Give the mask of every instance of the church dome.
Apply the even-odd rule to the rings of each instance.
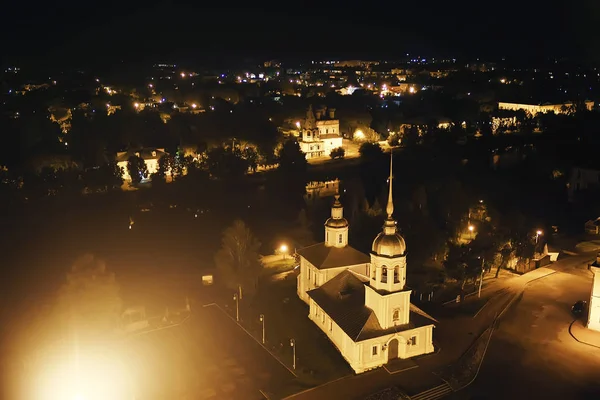
[[[404,239],[400,234],[396,233],[390,234],[386,234],[386,232],[382,232],[374,239],[372,246],[372,252],[376,254],[376,255],[392,257],[401,256],[405,255],[406,251],[406,245]]]
[[[349,225],[348,221],[344,218],[328,218],[325,224],[326,227],[333,228],[344,228],[349,226]]]

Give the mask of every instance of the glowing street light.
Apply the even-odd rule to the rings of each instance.
[[[471,233],[474,232],[474,227],[473,225],[469,225],[468,228],[468,229]]]
[[[359,130],[356,130],[354,134],[354,138],[357,139],[361,140],[365,138],[364,132],[362,130],[358,129]]]
[[[538,243],[539,239],[539,237],[544,233],[540,230],[537,230],[536,233],[536,244]]]
[[[181,72],[180,76],[183,78],[187,77],[185,76],[187,75],[183,72]]]
[[[197,104],[193,103],[192,103],[191,107],[194,109],[196,109],[197,108]]]
[[[298,129],[300,129],[301,124],[300,121],[296,121],[295,124]]]
[[[138,109],[139,107],[139,103],[135,102],[137,103],[134,103],[134,108]]]
[[[282,244],[279,249],[282,254],[284,260],[285,260],[287,252],[288,252],[288,246],[286,244]]]
[[[264,314],[260,314],[259,319],[262,324],[262,343],[264,346],[265,342],[265,319]]]

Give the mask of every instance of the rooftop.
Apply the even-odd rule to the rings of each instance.
[[[317,289],[312,290],[307,293],[353,341],[357,342],[422,326],[433,325],[436,321],[417,307],[411,304],[409,323],[405,325],[397,325],[386,329],[382,328],[373,310],[365,305],[365,285],[369,284],[367,278],[361,277],[348,270],[346,270],[336,276]]]
[[[346,246],[341,248],[325,246],[324,242],[306,247],[297,251],[298,254],[304,258],[314,266],[319,269],[325,269],[336,268],[368,263],[371,260],[369,256],[355,249],[350,246]]]

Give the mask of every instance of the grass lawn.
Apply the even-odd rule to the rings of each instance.
[[[290,256],[283,257],[283,255],[268,255],[266,256],[262,256],[260,260],[264,268],[263,273],[265,275],[272,275],[283,272],[288,271],[293,269],[296,262],[294,257]]]
[[[271,282],[262,287],[252,303],[244,312],[249,316],[255,315],[255,318],[246,318],[242,324],[260,341],[262,334],[262,325],[259,319],[260,313],[265,315],[265,328],[266,346],[283,362],[292,368],[293,355],[290,343],[291,338],[295,339],[296,353],[296,371],[300,382],[308,386],[320,384],[353,373],[348,365],[322,331],[315,326],[308,318],[309,307],[296,296],[296,274],[290,274],[287,279]]]
[[[471,346],[461,357],[458,361],[442,370],[438,375],[447,382],[456,391],[461,389],[472,382],[476,377],[485,355],[486,350],[494,328],[488,328]]]

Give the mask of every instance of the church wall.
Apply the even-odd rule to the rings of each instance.
[[[358,374],[385,365],[389,360],[388,348],[392,339],[398,340],[398,358],[404,359],[434,352],[432,340],[433,325],[421,327],[358,342],[354,342],[311,298],[310,303],[309,319],[322,330],[352,368]],[[376,354],[373,353],[376,347]]]
[[[310,302],[310,311],[309,318],[322,330],[344,358],[351,365],[357,361],[359,354],[357,345],[318,305],[311,299]]]
[[[334,134],[338,134],[340,133],[339,126],[339,120],[334,119],[332,120],[322,120],[316,121],[316,126],[320,135]]]
[[[388,362],[390,342],[394,339],[398,340],[398,358],[404,359],[434,352],[432,340],[432,333],[433,325],[430,325],[371,339],[359,342],[358,345],[361,352],[360,356],[361,362],[350,366],[358,373],[364,372],[384,365]],[[377,348],[377,355],[374,354],[373,347]]]
[[[374,311],[383,329],[386,329],[394,325],[403,325],[409,323],[410,309],[410,290],[382,295],[375,291],[372,287],[366,286],[365,289],[365,305]],[[397,311],[397,315],[393,314]]]
[[[330,138],[324,139],[324,148],[326,155],[330,156],[331,150],[332,150],[336,148],[342,147],[343,143],[343,140],[341,136],[338,138]]]
[[[589,305],[589,311],[588,322],[587,327],[593,330],[600,331],[600,268],[596,267],[592,267],[590,268],[594,275]]]

